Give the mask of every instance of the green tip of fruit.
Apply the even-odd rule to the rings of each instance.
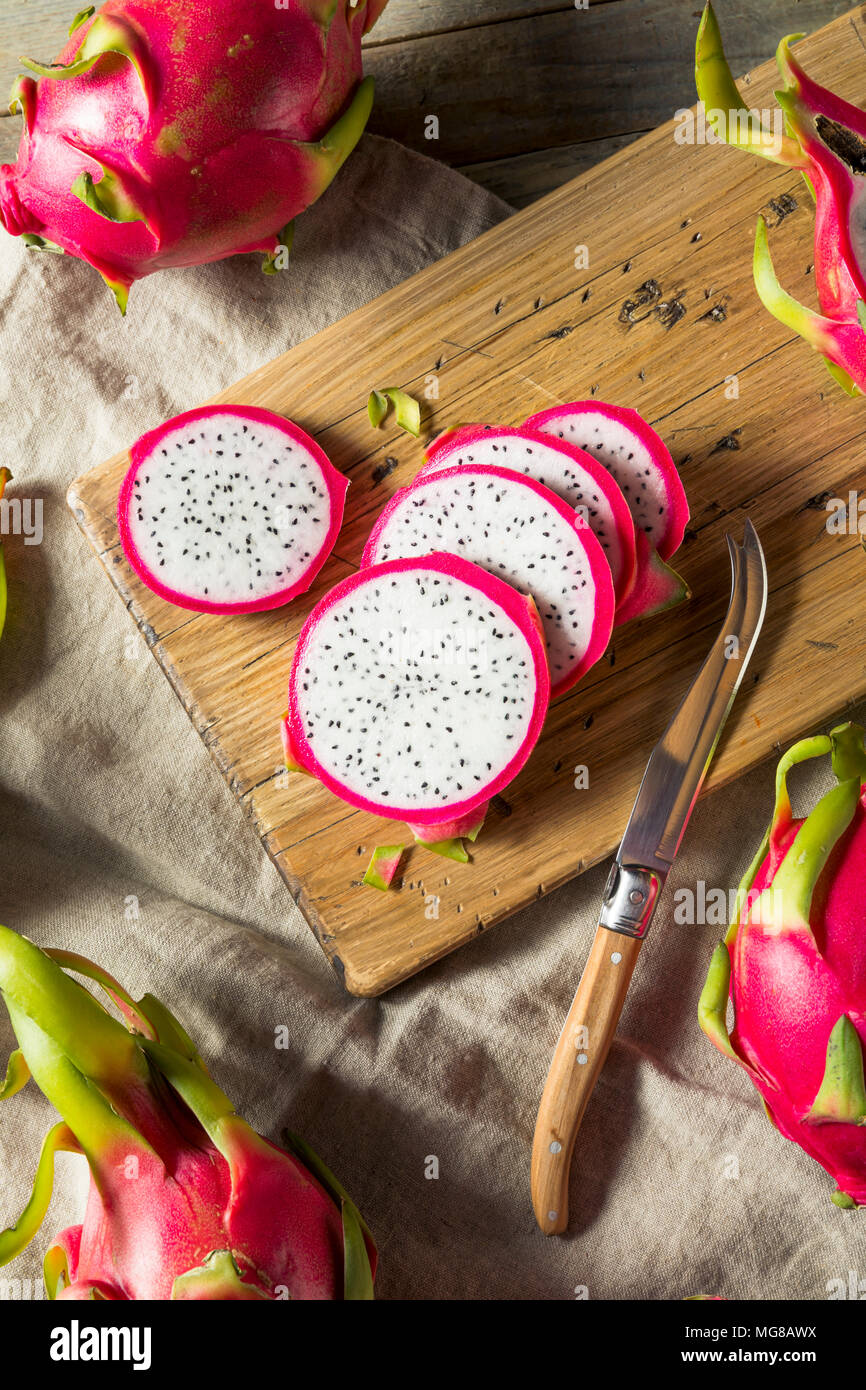
[[[147,221],[145,214],[136,202],[125,178],[102,164],[102,178],[96,183],[89,172],[83,172],[73,181],[70,191],[91,210],[107,220],[119,224]]]
[[[240,1269],[229,1249],[211,1251],[205,1258],[202,1265],[177,1276],[173,1281],[171,1299],[177,1301],[200,1300],[260,1300],[269,1297],[264,1291],[242,1279]]]
[[[700,997],[698,1007],[698,1021],[702,1030],[722,1053],[739,1061],[730,1042],[726,1021],[731,971],[731,961],[727,945],[722,941],[714,950],[705,984]]]
[[[856,1209],[858,1204],[850,1195],[841,1190],[837,1190],[831,1196],[831,1201],[838,1207],[844,1209]]]
[[[60,1246],[51,1246],[43,1258],[43,1275],[47,1296],[50,1301],[56,1300],[58,1293],[70,1283],[67,1256],[65,1250]]]
[[[69,64],[45,64],[24,56],[18,58],[21,64],[36,75],[59,81],[68,80],[88,72],[102,56],[108,53],[120,54],[131,62],[136,71],[148,104],[152,104],[155,93],[151,60],[147,44],[138,30],[127,20],[119,16],[102,13],[97,16],[87,32],[77,53]]]
[[[373,1278],[369,1255],[357,1211],[351,1202],[343,1200],[341,1208],[344,1252],[344,1301],[370,1301],[374,1300]]]
[[[32,133],[35,116],[37,85],[32,76],[19,75],[13,84],[9,99],[9,111],[11,115],[19,114],[23,116],[27,132]]]
[[[846,370],[826,357],[824,357],[824,363],[830,375],[849,397],[856,397],[863,393],[860,388]]]
[[[834,774],[838,781],[846,781],[856,777],[862,784],[866,779],[866,748],[864,744],[865,731],[861,726],[848,722],[832,730],[830,736],[832,748],[831,760]]]
[[[789,85],[789,89],[798,81],[800,73],[799,66],[793,58],[790,51],[792,46],[804,38],[804,32],[794,32],[783,37],[778,43],[776,53],[777,66]]]
[[[122,316],[126,316],[131,285],[114,278],[109,274],[100,272],[105,283],[111,292]]]
[[[833,331],[838,327],[818,313],[801,304],[782,288],[776,275],[770,251],[766,223],[759,215],[756,230],[753,264],[754,283],[759,297],[767,310],[784,325],[800,336],[825,357],[834,351]]]
[[[451,838],[435,842],[422,842],[425,848],[437,855],[462,863],[469,863],[469,856],[460,838]]]
[[[29,1068],[20,1049],[16,1049],[10,1054],[5,1079],[0,1088],[0,1100],[8,1099],[16,1094],[25,1086],[31,1075]]]
[[[866,1119],[866,1092],[862,1046],[858,1033],[850,1019],[844,1013],[834,1026],[828,1042],[824,1076],[814,1103],[805,1118],[809,1123],[845,1123],[862,1124]]]
[[[55,1154],[60,1150],[80,1153],[79,1148],[72,1133],[64,1122],[60,1121],[48,1132],[42,1147],[30,1199],[15,1225],[0,1233],[0,1266],[4,1265],[21,1253],[38,1232],[51,1200],[53,1188]]]
[[[37,234],[31,233],[22,233],[21,240],[29,250],[35,250],[51,254],[65,255],[65,251],[62,247]]]
[[[853,778],[840,783],[825,794],[799,828],[796,837],[776,873],[771,886],[761,896],[761,922],[771,931],[798,930],[811,935],[810,916],[812,899],[816,883],[833,849],[852,821],[860,794],[859,779]]]
[[[280,273],[288,268],[295,235],[295,224],[294,220],[288,224],[277,234],[273,249],[266,254],[261,269],[264,274],[272,276]]]
[[[96,7],[92,5],[79,11],[75,16],[68,30],[68,35],[71,37],[95,12]]]
[[[374,79],[369,75],[361,81],[348,109],[318,142],[318,151],[333,163],[335,172],[355,146],[364,130],[372,110],[375,87]]]

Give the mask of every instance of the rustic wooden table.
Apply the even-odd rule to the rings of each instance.
[[[526,205],[694,101],[692,54],[701,0],[464,0],[392,0],[368,41],[367,66],[378,82],[378,102],[371,129],[453,164],[516,206]],[[770,57],[780,36],[789,31],[810,31],[849,9],[853,0],[716,0],[733,69],[741,73]],[[28,52],[48,61],[58,53],[79,0],[0,0],[0,91],[6,91],[18,69],[17,55]],[[15,159],[19,118],[0,119],[0,161]],[[438,117],[438,139],[428,139],[429,116]]]

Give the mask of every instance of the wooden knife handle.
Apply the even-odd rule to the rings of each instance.
[[[568,1224],[569,1171],[577,1133],[589,1100],[607,1056],[614,1035],[642,941],[599,926],[576,993],[553,1056],[538,1111],[531,1161],[531,1193],[537,1224],[545,1234],[562,1233]]]

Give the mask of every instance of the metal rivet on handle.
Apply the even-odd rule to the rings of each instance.
[[[615,950],[611,955],[610,959],[613,964],[616,965],[620,963],[622,959],[621,953]]]
[[[558,1211],[549,1211],[547,1215],[550,1222],[556,1221],[558,1217]]]
[[[557,1154],[560,1153],[562,1148],[561,1144],[557,1141],[552,1141],[549,1147],[549,1151],[553,1154]]]

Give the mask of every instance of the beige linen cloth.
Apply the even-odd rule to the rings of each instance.
[[[506,207],[448,169],[368,136],[321,203],[301,220],[290,273],[267,280],[253,257],[155,277],[135,287],[125,323],[93,272],[77,261],[38,255],[0,234],[0,464],[11,466],[20,495],[44,498],[44,540],[39,547],[9,536],[10,616],[0,650],[0,787],[2,794],[1,920],[42,944],[69,948],[98,960],[133,992],[158,994],[182,1019],[240,1111],[262,1132],[277,1139],[286,1124],[304,1135],[348,1186],[375,1231],[382,1252],[377,1294],[384,1299],[676,1299],[703,1291],[745,1298],[826,1298],[828,1281],[866,1270],[863,1219],[830,1204],[831,1179],[770,1127],[747,1078],[713,1051],[694,1021],[698,994],[720,927],[676,927],[668,900],[641,959],[612,1052],[582,1129],[572,1187],[573,1222],[567,1239],[545,1239],[535,1228],[528,1192],[529,1154],[540,1085],[593,934],[606,868],[600,867],[376,1002],[346,995],[64,505],[67,483],[165,417],[190,407],[508,215]],[[670,887],[734,885],[760,836],[772,802],[769,765],[698,807]],[[39,1147],[54,1113],[32,1085],[0,1108],[0,1228],[16,1219],[28,1197]],[[3,1295],[34,1293],[48,1235],[81,1216],[83,1161],[61,1155],[52,1206],[39,1239],[3,1275],[35,1281]],[[0,1008],[0,1054],[14,1045],[8,1018]],[[288,1029],[288,1050],[273,1045],[280,1024]]]

